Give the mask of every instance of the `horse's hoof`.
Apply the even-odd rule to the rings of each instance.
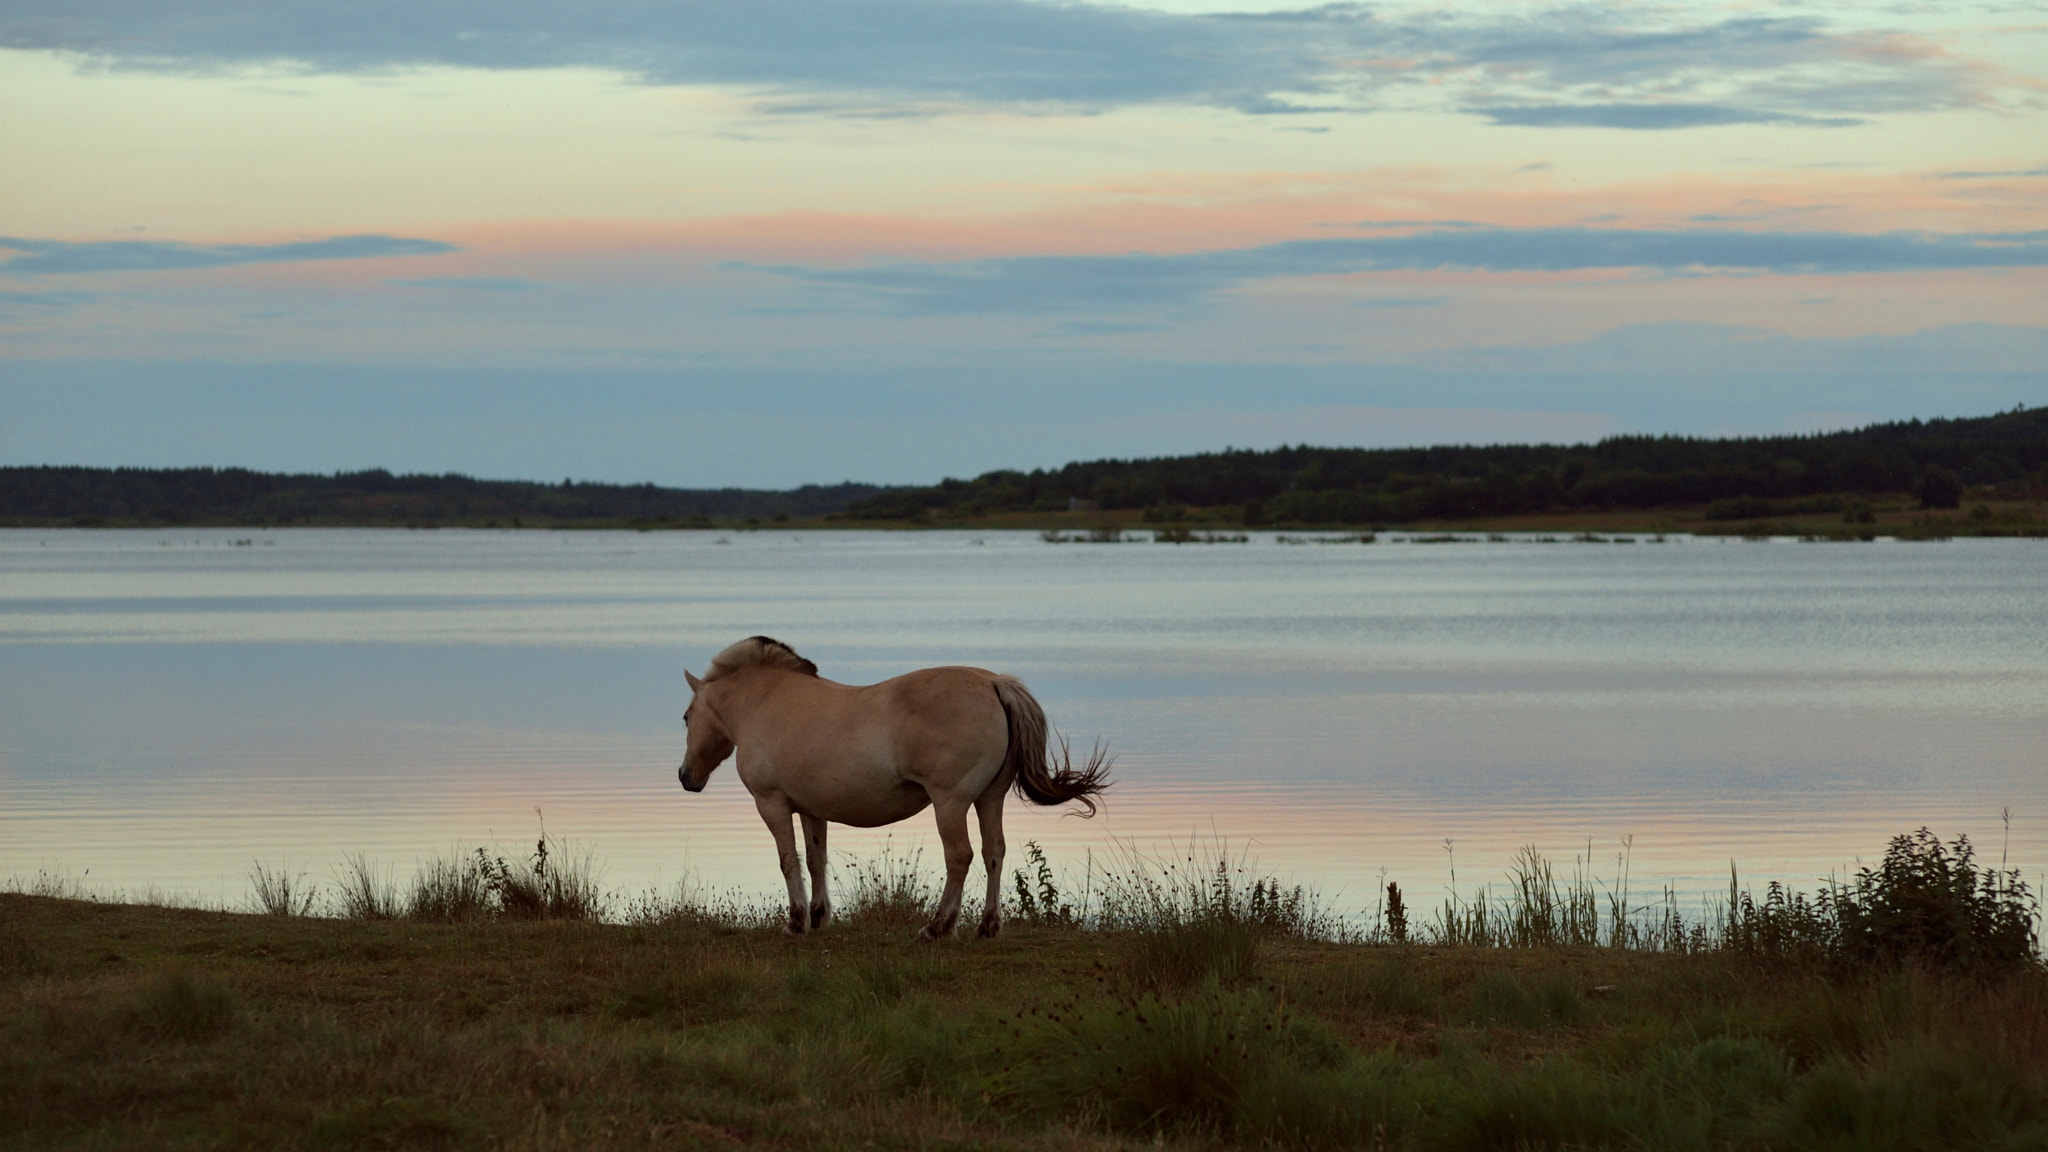
[[[937,925],[928,924],[917,932],[917,940],[926,943],[935,943],[946,937],[951,935],[950,931],[942,931]]]
[[[993,918],[984,918],[980,923],[977,930],[977,937],[983,939],[992,939],[999,935],[1001,927],[1000,920]]]
[[[807,918],[802,911],[792,911],[785,927],[786,934],[793,936],[800,936],[805,934],[807,926]]]
[[[814,930],[823,928],[829,921],[831,913],[829,907],[813,906],[810,910],[810,927]]]

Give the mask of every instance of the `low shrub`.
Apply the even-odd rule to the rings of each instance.
[[[1839,931],[1838,958],[1851,964],[1925,962],[1939,966],[1988,967],[2037,964],[2039,902],[2016,871],[1977,870],[1967,835],[1946,845],[1925,826],[1914,833],[1894,837],[1879,867],[1861,870],[1853,884],[1837,890],[1832,904]]]
[[[1893,838],[1880,865],[1860,870],[1852,882],[1828,885],[1814,896],[1789,892],[1774,880],[1761,903],[1731,885],[1730,913],[1721,944],[1727,950],[1754,959],[1805,964],[1824,961],[1847,970],[1912,963],[1971,969],[2038,965],[2040,902],[2017,872],[1976,868],[1973,847],[1965,835],[1947,844],[1925,828]]]

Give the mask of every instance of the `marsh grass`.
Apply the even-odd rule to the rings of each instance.
[[[1186,987],[1210,980],[1233,986],[1254,979],[1266,940],[1335,941],[1355,936],[1346,922],[1326,908],[1312,890],[1259,874],[1248,859],[1220,841],[1196,842],[1187,851],[1168,856],[1148,854],[1129,843],[1117,844],[1107,863],[1098,870],[1091,855],[1081,908],[1070,916],[1073,924],[1129,934],[1133,942],[1123,975],[1134,986],[1142,988]]]
[[[252,863],[248,873],[255,910],[264,914],[280,916],[305,916],[311,914],[319,898],[318,887],[306,885],[304,872],[292,873],[288,866],[272,868],[259,861]]]
[[[850,924],[900,927],[919,926],[928,919],[937,897],[930,875],[924,867],[922,847],[903,852],[895,848],[892,837],[887,837],[880,852],[867,860],[842,853],[837,871],[844,878],[835,900],[836,913]]]
[[[1454,862],[1446,899],[1418,934],[1420,941],[1439,946],[1494,948],[1591,947],[1674,953],[1718,953],[1782,967],[1830,967],[1839,971],[1920,963],[1965,969],[2039,966],[2041,902],[2015,869],[1979,868],[1967,836],[1945,843],[1927,828],[1892,838],[1882,863],[1845,882],[1825,881],[1811,894],[1771,881],[1759,898],[1732,868],[1727,896],[1687,916],[1674,889],[1664,887],[1657,901],[1632,903],[1627,840],[1610,881],[1592,873],[1590,848],[1564,877],[1534,847],[1521,849],[1510,864],[1501,892],[1488,883],[1467,894],[1458,889]],[[1367,933],[1373,939],[1391,939],[1391,915]]]
[[[1303,885],[1288,885],[1276,877],[1260,873],[1252,860],[1220,839],[1194,840],[1182,851],[1169,847],[1167,854],[1147,853],[1128,840],[1116,842],[1100,865],[1091,854],[1078,919],[1089,926],[1103,929],[1141,930],[1214,921],[1241,923],[1264,936],[1303,940],[1334,941],[1349,939],[1354,933],[1343,918],[1327,907],[1317,892]]]
[[[337,910],[342,918],[360,920],[388,920],[397,918],[402,911],[398,890],[389,868],[375,863],[362,853],[344,851],[342,864],[334,872]]]
[[[492,863],[478,850],[469,854],[457,852],[449,856],[434,856],[418,866],[406,897],[404,914],[411,919],[444,922],[468,922],[487,918],[495,912]]]
[[[497,915],[506,919],[603,921],[613,901],[603,887],[594,850],[565,844],[548,836],[543,825],[532,854],[522,858],[492,857],[479,848],[473,857],[481,885]]]
[[[333,892],[324,907],[336,917],[351,920],[403,920],[455,923],[495,920],[560,920],[601,921],[610,917],[617,898],[604,888],[595,852],[548,836],[543,823],[531,855],[509,857],[477,848],[430,857],[416,865],[412,879],[401,887],[391,868],[356,852],[344,852],[342,865],[334,870]],[[281,873],[258,865],[250,872],[256,902],[263,910],[294,905],[305,916],[318,907],[311,890],[295,887]],[[650,896],[628,909],[627,919],[649,922],[684,913],[682,908]]]

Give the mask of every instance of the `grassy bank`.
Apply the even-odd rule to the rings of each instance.
[[[1456,898],[1431,915],[1382,908],[1370,931],[1329,919],[1308,895],[1223,869],[1106,871],[1082,907],[1028,861],[1011,922],[997,941],[913,944],[923,896],[913,872],[890,862],[854,871],[842,924],[790,940],[743,904],[643,898],[598,921],[568,883],[558,905],[505,903],[490,885],[536,881],[534,870],[451,872],[406,887],[384,883],[349,918],[231,913],[0,894],[0,1144],[15,1148],[1376,1147],[1417,1148],[2048,1148],[2048,979],[2038,965],[2031,898],[1923,836],[1867,879],[1810,899],[1773,891],[1707,925],[1637,936],[1605,929],[1585,890],[1525,863],[1527,882],[1487,905]]]

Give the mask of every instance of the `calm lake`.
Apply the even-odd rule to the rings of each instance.
[[[1464,542],[1288,543],[1267,532],[1242,545],[1046,544],[1034,533],[702,532],[249,531],[0,531],[0,880],[50,869],[110,890],[154,886],[232,905],[244,899],[252,859],[326,877],[349,850],[409,873],[417,858],[475,845],[530,851],[540,808],[550,833],[596,850],[609,887],[629,894],[684,879],[767,894],[778,887],[771,844],[729,764],[695,797],[677,786],[685,678],[727,642],[759,632],[788,641],[832,679],[862,684],[923,666],[966,662],[1020,675],[1080,749],[1100,737],[1116,754],[1117,789],[1094,822],[1011,802],[1012,863],[1033,838],[1071,870],[1120,841],[1160,851],[1219,838],[1271,871],[1315,885],[1340,908],[1371,908],[1383,872],[1427,908],[1456,867],[1461,890],[1499,876],[1518,846],[1535,845],[1568,869],[1578,855],[1610,879],[1627,843],[1635,893],[1725,891],[1731,860],[1749,880],[1812,881],[1874,860],[1894,832],[1968,833],[1992,863],[2003,849],[2037,886],[2048,859],[2048,542],[2021,540],[1839,544],[1676,538],[1664,543]],[[936,841],[923,815],[893,830],[936,871]],[[888,832],[835,829],[835,849],[871,854]]]

